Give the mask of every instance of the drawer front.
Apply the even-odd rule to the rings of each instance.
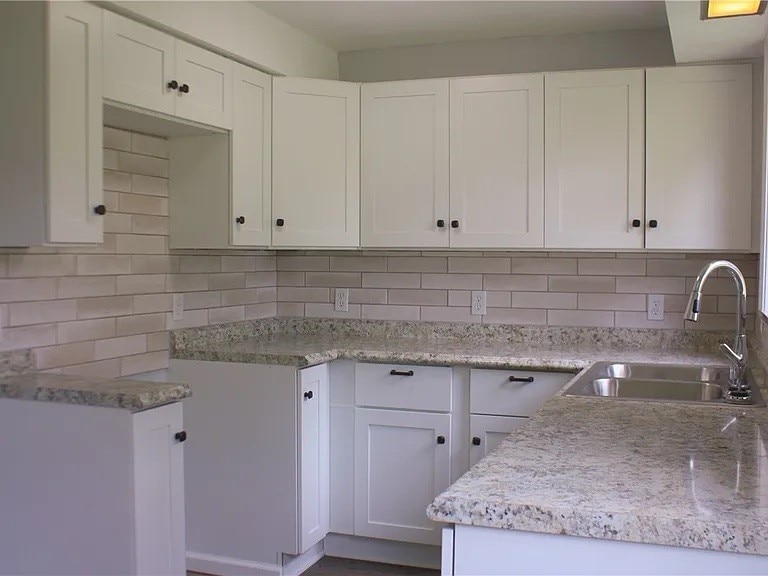
[[[355,369],[355,404],[359,406],[450,412],[452,405],[452,368],[443,367],[408,365],[357,363]]]
[[[574,376],[570,374],[515,370],[494,370],[472,369],[470,373],[470,413],[509,416],[530,416]],[[509,377],[514,377],[516,381],[511,381]]]

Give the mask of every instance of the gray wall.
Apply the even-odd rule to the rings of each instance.
[[[407,79],[566,70],[675,65],[673,50],[668,29],[626,31],[527,37],[457,42],[420,46],[352,51],[339,53],[340,80],[365,82]]]

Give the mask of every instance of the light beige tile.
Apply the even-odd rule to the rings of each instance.
[[[9,256],[6,254],[0,254],[0,278],[7,277],[8,273],[8,262]]]
[[[218,291],[206,291],[204,292],[192,292],[184,294],[184,310],[194,310],[212,308],[221,306],[221,293]]]
[[[25,326],[14,328],[4,328],[0,342],[0,350],[10,350],[21,348],[47,346],[53,345],[57,343],[56,334],[56,324],[42,324],[40,325]]]
[[[167,251],[167,236],[161,236],[141,235],[133,234],[117,234],[117,245],[116,249],[119,254],[165,254]]]
[[[495,308],[487,308],[487,313],[483,318],[483,324],[510,324],[533,325],[546,325],[547,321],[547,310],[525,309]]]
[[[446,322],[469,323],[480,323],[482,320],[482,316],[471,314],[469,308],[430,306],[421,306],[421,320],[429,322]]]
[[[146,338],[145,334],[135,335],[113,338],[98,340],[95,343],[95,359],[100,360],[125,356],[143,353],[147,351]]]
[[[77,276],[75,277],[63,277],[57,279],[57,298],[64,298],[91,297],[100,296],[108,296],[116,294],[116,278],[113,276]]]
[[[127,214],[112,212],[107,212],[104,217],[104,231],[110,233],[131,233],[131,215]]]
[[[159,332],[155,333],[147,334],[147,350],[150,352],[154,351],[167,350],[169,349],[169,336],[168,332]]]
[[[287,271],[281,271],[276,273],[277,286],[305,286],[305,272]]]
[[[277,260],[277,271],[329,271],[330,261],[329,257],[325,256],[288,256],[278,255]]]
[[[283,302],[330,302],[330,292],[328,288],[308,287],[278,287],[277,296],[278,301]]]
[[[116,336],[127,336],[137,334],[143,334],[155,332],[160,332],[165,330],[165,313],[157,313],[153,314],[148,314],[120,317],[116,319]]]
[[[448,259],[448,272],[455,273],[510,274],[510,258],[487,257],[479,258],[453,257]]]
[[[264,287],[256,289],[257,295],[257,303],[272,302],[277,302],[277,287],[271,286],[273,287]]]
[[[277,286],[277,273],[273,271],[263,271],[265,272],[246,273],[245,287],[254,287]]]
[[[361,287],[362,283],[362,277],[360,272],[307,272],[305,276],[305,280],[306,286],[329,287],[333,288],[337,287],[344,288],[342,287],[354,288]]]
[[[699,259],[685,259],[681,260],[677,259],[673,260],[667,259],[658,259],[656,254],[652,258],[647,260],[647,276],[663,276],[672,277],[685,276],[696,277],[701,269],[708,264],[711,260]]]
[[[77,317],[77,300],[54,300],[52,301],[22,303],[13,303],[8,305],[8,326],[18,326],[75,320]]]
[[[236,306],[217,308],[209,310],[209,323],[214,324],[244,321],[245,319],[245,307],[241,305],[242,306]]]
[[[221,293],[221,306],[232,306],[256,303],[258,302],[258,293],[257,289],[253,288],[252,289],[226,290]]]
[[[180,271],[183,273],[202,273],[207,272],[216,273],[221,272],[221,256],[205,256],[200,255],[196,256],[180,256]]]
[[[119,212],[119,200],[120,194],[113,191],[105,190],[103,194],[103,200],[106,208],[108,212]]]
[[[285,317],[303,317],[304,315],[305,305],[302,303],[295,303],[281,302],[277,304],[277,315]]]
[[[130,256],[120,255],[78,255],[76,258],[77,275],[95,275],[102,276],[106,275],[131,274],[131,260]]]
[[[86,298],[77,300],[77,319],[97,318],[117,316],[130,315],[133,311],[133,297],[129,296],[116,296],[110,297]]]
[[[595,252],[587,251],[583,252],[571,251],[569,252],[551,252],[547,254],[551,258],[616,258],[618,253],[606,252]],[[620,257],[624,257],[623,253]]]
[[[103,149],[103,161],[102,165],[104,169],[116,170],[120,169],[119,166],[119,152],[115,150],[107,149]]]
[[[9,309],[8,311],[9,306],[6,304],[0,304],[0,328],[7,327],[9,320]]]
[[[629,311],[617,311],[615,314],[615,323],[616,327],[629,328],[669,329],[683,329],[683,315],[680,313],[669,313],[665,312],[665,319],[660,321],[647,319],[647,312]]]
[[[509,308],[511,304],[511,293],[499,291],[487,291],[487,307],[504,308]],[[469,307],[471,304],[471,291],[455,290],[449,291],[448,306],[464,306]]]
[[[36,254],[15,255],[11,254],[8,260],[9,277],[25,278],[36,277],[66,276],[75,274],[75,256],[67,254],[58,254],[52,255]]]
[[[120,376],[127,376],[152,371],[164,369],[168,367],[169,360],[168,353],[164,351],[154,352],[125,357],[121,359],[121,363]]]
[[[547,291],[547,277],[542,275],[487,275],[483,277],[483,289],[488,290],[513,291],[521,290],[522,291]]]
[[[134,174],[141,174],[167,178],[169,174],[169,160],[125,152],[118,152],[118,163],[117,169]]]
[[[703,292],[707,295],[731,295],[735,294],[735,284],[732,278],[714,278],[710,277],[705,284]],[[756,295],[758,290],[758,283],[756,279],[752,278],[745,278],[747,295]],[[694,278],[686,278],[684,294],[690,294],[695,280]]]
[[[169,144],[167,139],[159,137],[146,135],[137,133],[131,134],[131,151],[138,154],[163,158],[168,158],[169,154]]]
[[[159,235],[168,236],[169,232],[169,218],[164,216],[138,215],[130,215],[130,230],[119,230],[116,232],[125,232],[129,231],[135,234],[148,235]]]
[[[481,290],[483,287],[483,276],[479,274],[423,274],[422,279],[421,288],[452,289]]]
[[[586,310],[606,310],[629,311],[646,311],[647,294],[602,294],[584,293],[578,295],[578,308]]]
[[[611,293],[616,292],[616,280],[614,277],[564,276],[549,276],[549,290],[555,292],[590,292]],[[635,278],[630,279],[635,281]]]
[[[113,318],[97,319],[59,323],[57,326],[57,343],[65,343],[90,340],[97,340],[116,336],[115,319]]]
[[[166,290],[169,292],[203,291],[208,289],[208,278],[207,274],[168,274],[166,280]]]
[[[21,279],[0,279],[0,302],[19,302],[24,301],[47,300],[56,298],[56,278],[23,278]]]
[[[686,330],[702,330],[709,331],[713,330],[724,331],[733,331],[735,327],[735,319],[733,314],[701,314],[698,322],[693,322],[687,321],[683,324]],[[754,324],[754,316],[748,316],[747,321],[747,330],[751,331]]]
[[[209,282],[209,289],[214,290],[226,290],[241,289],[246,287],[246,277],[245,273],[239,272],[229,273],[210,274],[208,278]]]
[[[172,294],[153,294],[151,295],[142,295],[134,296],[133,312],[137,314],[160,312],[168,312],[172,310]]]
[[[737,310],[737,299],[735,295],[733,296],[718,296],[718,306],[717,311],[720,313],[728,313],[735,314]],[[747,313],[752,314],[756,313],[757,303],[757,299],[753,296],[748,296],[746,300],[746,309]]]
[[[90,341],[86,342],[81,342],[37,348],[35,354],[38,369],[41,370],[60,367],[89,362],[94,360],[94,342]]]
[[[119,206],[119,211],[132,214],[140,214],[164,216],[168,216],[168,198],[147,195],[137,194],[120,193],[118,198]]]
[[[459,256],[464,257],[483,257],[484,253],[481,251],[475,251],[461,250],[457,251],[431,250],[425,250],[421,252],[421,256],[430,257],[455,257]]]
[[[614,324],[614,312],[610,311],[561,310],[547,310],[547,321],[549,325],[558,326],[581,326],[612,327]]]
[[[685,312],[690,295],[686,294],[684,295],[665,295],[665,312]],[[709,314],[718,312],[718,296],[705,294],[700,301],[700,308],[701,312]]]
[[[578,260],[578,275],[626,276],[640,276],[645,275],[646,269],[646,261],[642,259],[610,258],[584,258]]]
[[[418,305],[431,306],[447,306],[448,303],[446,290],[432,290],[410,289],[390,289],[388,292],[388,304],[395,304]]]
[[[420,288],[422,275],[414,273],[363,273],[362,282],[362,286],[366,288]]]
[[[387,261],[386,257],[380,256],[332,256],[330,259],[330,270],[337,272],[387,272]]]
[[[626,258],[639,258],[646,259],[650,258],[657,259],[685,259],[685,254],[663,253],[653,253],[653,254],[642,252],[638,253],[636,252],[621,252],[619,257]]]
[[[252,256],[221,256],[221,272],[250,272],[255,270],[256,257]]]
[[[67,375],[104,378],[114,379],[120,377],[120,359],[110,359],[64,367],[60,373]]]
[[[387,304],[387,289],[369,288],[351,288],[349,292],[349,299],[350,303],[361,304]]]
[[[131,133],[127,131],[122,130],[105,126],[103,129],[103,147],[114,150],[131,151]]]
[[[389,272],[407,272],[430,273],[444,273],[448,271],[447,257],[399,256],[397,257],[390,257],[387,259]]]
[[[247,305],[245,307],[245,319],[250,320],[274,317],[277,315],[277,308],[278,304],[275,302],[265,302],[267,303],[262,303]],[[303,304],[301,304],[302,308]]]
[[[616,292],[621,293],[667,294],[681,294],[686,293],[685,286],[685,278],[661,277],[620,277],[616,279]]]
[[[577,294],[573,293],[543,292],[513,292],[511,296],[511,307],[516,308],[547,309],[575,309],[577,306]]]
[[[577,274],[577,260],[574,258],[511,258],[511,274],[535,274],[539,275],[544,274],[560,274],[564,275],[573,274]]]
[[[168,330],[173,330],[192,327],[203,326],[208,324],[208,309],[202,309],[200,310],[185,310],[183,319],[175,321],[172,318],[170,313],[166,313],[166,326]]]
[[[140,194],[152,196],[169,197],[169,182],[167,178],[158,177],[136,174],[132,174],[132,186],[131,190],[136,194]]]
[[[135,274],[147,274],[170,273],[178,272],[179,268],[179,260],[177,256],[161,255],[138,255],[130,257],[131,272]]]
[[[116,292],[118,295],[125,294],[141,294],[164,293],[165,289],[166,275],[162,274],[148,275],[135,275],[117,276],[117,285]]]
[[[349,311],[335,311],[333,303],[307,303],[305,306],[305,316],[313,318],[361,318],[361,306],[358,304],[349,304]]]
[[[119,192],[131,192],[131,175],[127,173],[110,170],[103,170],[103,186],[104,190]],[[116,209],[116,206],[111,207],[105,203],[107,210]]]
[[[379,305],[373,305],[363,304],[361,311],[361,317],[365,319],[392,320],[420,320],[420,308],[417,306],[401,306]]]

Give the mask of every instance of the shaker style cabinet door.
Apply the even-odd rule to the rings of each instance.
[[[104,98],[115,101],[168,114],[174,114],[177,91],[168,85],[179,79],[174,77],[175,57],[175,40],[172,36],[108,11],[104,11]]]
[[[736,65],[698,66],[647,69],[646,74],[646,226],[646,247],[650,249],[703,250],[749,250],[751,246],[752,196],[752,70],[749,64]]]
[[[507,437],[511,432],[527,423],[528,418],[524,417],[494,416],[471,414],[470,419],[470,467],[475,465],[483,458],[498,447]]]
[[[278,247],[359,247],[359,199],[360,84],[326,80],[293,78],[274,78],[273,83],[273,141],[272,244]]]
[[[449,243],[449,81],[444,79],[363,84],[361,99],[362,126],[361,209],[361,243],[363,247],[447,247]]]
[[[355,413],[355,482],[354,535],[400,541],[436,545],[440,544],[440,526],[426,518],[425,510],[435,497],[450,486],[450,444],[451,414],[445,414],[356,408]]]
[[[233,87],[232,74],[233,62],[217,54],[177,39],[175,45],[175,77],[180,86],[175,92],[175,113],[178,117],[222,128],[228,129],[232,127],[232,91]]]
[[[450,131],[450,217],[451,221],[450,244],[452,248],[526,248],[544,246],[544,78],[542,74],[522,74],[513,76],[498,76],[456,79],[451,80]]]
[[[231,134],[231,212],[230,216],[231,244],[235,246],[269,246],[271,235],[271,183],[272,111],[271,76],[233,61],[234,92],[233,97],[233,122]]]
[[[644,69],[553,73],[545,74],[545,230],[545,248],[607,249],[639,249],[643,247],[644,145]]]

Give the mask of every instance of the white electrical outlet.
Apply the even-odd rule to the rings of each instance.
[[[660,321],[664,319],[664,295],[648,295],[647,310],[647,316],[648,320],[653,320]]]
[[[487,295],[486,291],[472,291],[471,296],[471,314],[476,315],[485,315],[487,308]]]
[[[349,312],[349,288],[337,288],[335,291],[335,299],[334,310],[338,311]]]
[[[183,320],[184,314],[184,297],[183,293],[177,293],[173,295],[172,320],[177,321]]]

